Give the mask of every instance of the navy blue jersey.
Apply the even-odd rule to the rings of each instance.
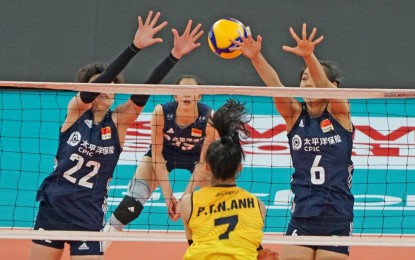
[[[319,117],[309,117],[305,103],[303,103],[302,115],[301,114],[288,135],[291,155],[295,171],[292,176],[291,185],[292,192],[295,194],[292,212],[292,217],[304,217],[327,216],[336,218],[349,219],[353,219],[353,210],[354,198],[350,190],[351,189],[353,169],[353,163],[351,159],[353,139],[353,133],[343,128],[327,110]]]
[[[79,229],[98,230],[102,229],[107,208],[107,199],[109,184],[121,152],[117,129],[111,117],[112,111],[108,112],[101,123],[97,124],[93,124],[93,114],[91,110],[87,110],[66,132],[60,133],[58,150],[55,159],[55,165],[53,173],[46,177],[38,191],[36,200],[46,202],[49,207],[53,208],[57,219],[66,219],[74,229]]]
[[[181,169],[186,169],[193,173],[195,163],[199,161],[202,148],[206,135],[206,129],[211,111],[210,107],[201,103],[197,103],[198,115],[195,121],[187,127],[182,128],[176,124],[176,111],[178,104],[177,102],[170,102],[162,105],[164,117],[163,140],[163,149],[162,153],[169,171],[170,171],[176,168]],[[146,156],[151,156],[151,148],[146,154]]]

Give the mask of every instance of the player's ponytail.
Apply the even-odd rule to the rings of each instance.
[[[215,177],[223,180],[235,177],[239,166],[242,160],[245,156],[241,144],[241,138],[247,138],[249,133],[244,125],[250,121],[245,105],[234,99],[229,99],[223,106],[218,109],[210,119],[210,122],[220,135],[220,139],[212,143],[209,147],[206,156],[206,161],[210,166],[212,172]]]

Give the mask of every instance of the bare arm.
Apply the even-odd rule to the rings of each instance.
[[[314,81],[317,86],[325,88],[337,88],[337,85],[329,80],[326,75],[322,66],[316,56],[313,54],[304,58],[308,68],[309,68],[310,74]],[[329,99],[329,105],[328,109],[331,114],[342,124],[346,123],[346,128],[351,130],[351,123],[350,125],[351,120],[350,115],[350,102],[346,99]]]
[[[309,37],[307,39],[306,24],[303,24],[302,31],[302,39],[299,38],[292,28],[290,28],[290,32],[292,36],[297,43],[297,46],[293,48],[294,47],[283,46],[284,50],[292,53],[303,58],[309,70],[311,76],[313,80],[316,87],[325,88],[336,88],[338,83],[331,82],[327,77],[322,65],[314,54],[314,50],[315,46],[321,42],[325,38],[321,35],[317,40],[313,40],[317,31],[314,27]],[[352,131],[350,112],[350,105],[347,99],[329,99],[329,103],[328,110],[340,123],[344,127],[350,131]]]
[[[189,220],[192,209],[191,195],[189,194],[185,196],[184,196],[180,202],[181,216],[182,221],[184,226],[187,240],[192,240],[192,232],[188,225]]]
[[[251,60],[253,66],[262,80],[266,86],[273,87],[284,87],[277,72],[267,61],[261,52],[262,44],[262,38],[259,34],[256,40],[254,40],[251,34],[248,28],[248,35],[246,38],[241,36],[243,42],[232,42],[238,46],[232,49],[241,51],[243,55]],[[296,99],[287,97],[274,97],[274,103],[278,111],[284,119],[286,123],[287,131],[291,130],[292,125],[296,120],[298,116],[301,112],[301,105]]]
[[[91,108],[92,104],[90,103],[88,104],[83,102],[80,97],[80,93],[78,92],[76,96],[72,97],[68,104],[67,109],[67,114],[63,124],[60,130],[62,132],[64,132],[69,129],[78,118],[86,111]]]
[[[151,10],[144,25],[139,15],[138,19],[139,27],[135,35],[133,43],[129,46],[112,61],[104,72],[92,80],[93,83],[111,83],[126,66],[139,50],[157,43],[162,42],[162,38],[154,38],[154,35],[166,26],[168,22],[164,22],[157,26],[155,26],[160,16],[159,12],[153,17],[153,13]],[[67,116],[61,130],[62,132],[67,130],[85,111],[91,108],[93,100],[99,95],[99,93],[85,92],[79,92],[76,96],[72,98],[68,104],[68,109]],[[123,145],[125,132],[127,128],[123,129],[126,120],[121,120],[121,136],[119,130],[119,134],[121,141],[121,145]],[[113,117],[118,129],[118,116],[116,111]],[[134,115],[128,115],[130,120]]]
[[[301,105],[296,99],[288,97],[274,97],[273,99],[277,110],[284,119],[286,124],[287,131],[290,131],[297,118],[301,112]],[[251,61],[255,69],[260,76],[263,81],[267,86],[271,86],[284,87],[281,82],[277,73],[266,60],[260,52],[258,55],[251,59]]]
[[[160,17],[160,12],[157,12],[153,18],[153,13],[151,10],[143,23],[142,17],[138,15],[138,28],[135,34],[133,41],[133,47],[135,47],[139,50],[153,45],[164,41],[160,38],[156,37],[155,35],[164,28],[168,23],[165,21],[157,25],[157,23]],[[143,106],[137,106],[130,98],[128,101],[121,105],[116,108],[113,113],[112,117],[114,121],[117,126],[121,147],[123,147],[125,139],[126,132],[131,123],[133,123],[137,117],[142,112]]]
[[[154,70],[144,84],[159,84],[181,58],[201,45],[197,42],[203,33],[201,29],[201,24],[196,25],[192,30],[192,22],[190,19],[183,34],[180,36],[176,29],[173,29],[174,45],[170,53]],[[141,113],[150,95],[132,95],[128,101],[118,107],[114,112],[113,117],[117,123],[119,136],[122,147],[125,139],[125,134],[129,126]],[[164,24],[154,27],[158,17],[157,15],[154,19],[147,19],[145,24],[143,24],[139,16],[139,29],[136,34],[134,42],[138,47],[148,43],[148,39],[152,39],[155,33],[165,26],[159,27]]]
[[[194,191],[198,186],[201,187],[210,186],[211,174],[210,172],[206,171],[205,165],[205,161],[207,150],[212,142],[213,142],[220,136],[214,127],[210,123],[209,122],[206,127],[206,136],[203,144],[199,161],[196,165],[193,173],[183,194],[183,196],[187,195]],[[211,111],[211,116],[213,116],[214,110]]]
[[[168,209],[169,217],[174,220],[178,220],[175,218],[175,213],[177,202],[176,198],[174,197],[169,177],[169,172],[166,165],[166,161],[162,153],[163,149],[163,141],[164,135],[163,131],[164,125],[164,117],[163,110],[161,105],[157,105],[153,113],[151,121],[151,142],[153,167],[155,172],[156,180],[160,186]]]

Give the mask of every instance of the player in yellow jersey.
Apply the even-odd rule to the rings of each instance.
[[[183,258],[187,260],[194,259],[278,259],[278,254],[269,250],[263,250],[261,244],[266,210],[264,204],[254,195],[243,189],[236,186],[236,178],[242,169],[242,161],[244,153],[240,143],[240,138],[249,134],[244,125],[249,121],[245,106],[238,101],[231,99],[218,109],[210,119],[213,126],[218,132],[221,137],[210,145],[206,154],[206,171],[212,173],[211,187],[205,187],[186,196],[180,201],[181,216],[185,227],[186,235],[190,245]]]

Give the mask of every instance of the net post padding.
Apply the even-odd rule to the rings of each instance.
[[[118,84],[84,83],[41,82],[6,81],[0,81],[0,87],[61,90],[83,91],[87,91],[105,93],[138,94],[161,95],[171,94],[182,95],[186,94],[229,95],[264,96],[267,97],[302,97],[317,98],[362,99],[385,98],[415,98],[415,89],[377,89],[355,88],[310,88],[288,87],[272,87],[250,86],[236,86],[214,85],[167,85],[159,84],[155,85],[149,84]]]

